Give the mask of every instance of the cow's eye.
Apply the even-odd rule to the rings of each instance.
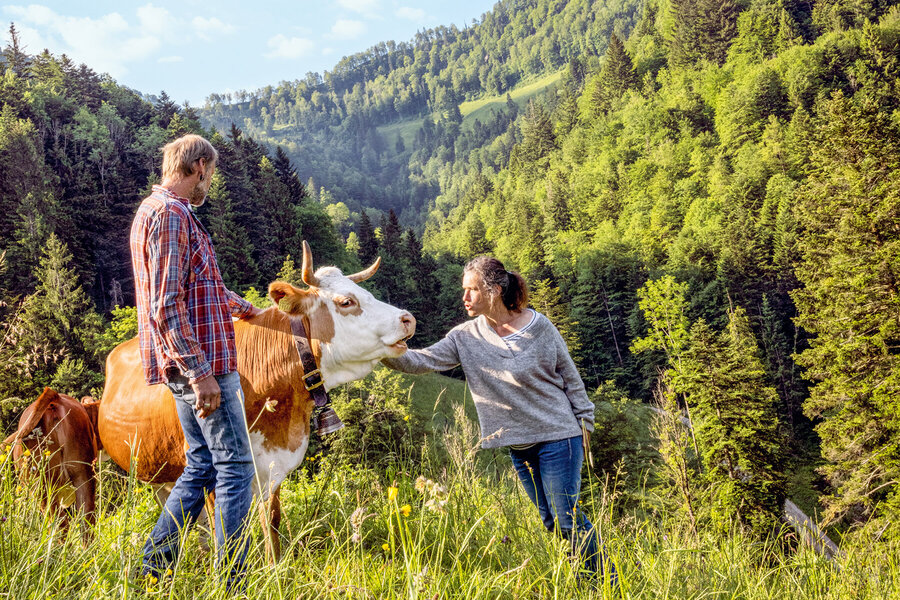
[[[355,303],[353,299],[351,298],[343,298],[339,300],[339,305],[344,308],[348,308],[354,305]]]

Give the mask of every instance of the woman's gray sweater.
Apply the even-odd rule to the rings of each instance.
[[[594,409],[564,341],[557,329],[544,315],[537,313],[535,322],[522,333],[521,337],[507,344],[482,316],[456,326],[441,340],[428,348],[408,351],[398,358],[383,359],[383,363],[396,370],[415,374],[433,371],[444,371],[461,364],[473,397],[481,426],[483,449],[564,439],[582,434],[580,420],[584,420],[588,429],[593,431]]]

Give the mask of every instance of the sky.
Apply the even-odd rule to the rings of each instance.
[[[149,95],[165,90],[174,101],[201,107],[209,94],[249,90],[303,78],[306,73],[330,70],[343,57],[362,51],[381,41],[410,41],[418,30],[454,23],[461,28],[491,9],[496,0],[277,0],[239,1],[161,0],[128,2],[106,0],[46,1],[39,4],[11,4],[0,0],[0,16],[3,20],[0,47],[8,44],[8,23],[14,22],[26,54],[38,54],[46,48],[54,55],[64,54],[100,73],[108,73],[119,83]]]

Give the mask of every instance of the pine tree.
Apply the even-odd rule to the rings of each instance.
[[[900,220],[900,131],[887,110],[882,110],[872,96],[851,100],[839,92],[823,104],[811,150],[811,173],[798,196],[797,213],[803,233],[798,243],[802,260],[795,271],[802,286],[792,294],[797,305],[797,323],[815,337],[797,361],[807,369],[805,375],[814,383],[803,409],[809,417],[822,419],[817,427],[827,465],[823,469],[835,491],[828,501],[828,517],[872,521],[896,529],[900,512],[900,416],[896,399],[900,398],[900,356],[896,351],[900,338],[900,309],[897,302],[898,284],[895,266],[900,260],[900,236],[896,225]]]
[[[164,129],[168,129],[173,118],[180,111],[178,106],[169,96],[164,90],[162,90],[155,106],[155,110],[159,126]]]
[[[307,192],[289,158],[281,146],[277,146],[274,160],[272,162],[279,179],[284,184],[288,191],[288,195],[292,204],[297,205],[301,203],[303,199],[308,197]]]
[[[675,66],[688,66],[702,59],[706,59],[720,65],[725,62],[728,49],[737,32],[737,18],[740,10],[734,0],[670,0],[670,8],[673,25],[669,40],[669,62]]]
[[[26,76],[28,71],[29,59],[22,46],[18,31],[14,23],[10,23],[8,42],[2,53],[6,60],[6,68],[14,73],[17,77],[21,78]]]
[[[374,283],[382,293],[386,302],[409,309],[414,293],[413,273],[404,257],[403,239],[403,232],[395,212],[391,209],[387,215],[382,215],[381,224],[381,239],[382,263],[374,278]]]
[[[283,281],[291,284],[295,286],[303,286],[302,275],[302,270],[297,268],[294,261],[290,255],[287,255],[275,279],[279,281]]]
[[[565,341],[572,356],[577,361],[581,347],[576,330],[577,323],[570,317],[568,304],[564,302],[558,287],[553,285],[549,279],[543,279],[534,283],[531,290],[529,303],[534,309],[543,314],[556,326]]]
[[[208,209],[209,229],[214,245],[223,279],[228,289],[237,290],[260,283],[258,267],[252,255],[253,246],[245,229],[238,221],[234,212],[230,196],[225,186],[224,179],[220,173],[216,172],[211,183],[207,203]]]
[[[290,201],[287,189],[276,173],[273,163],[264,155],[259,163],[255,184],[256,196],[255,200],[261,211],[260,233],[263,239],[256,246],[256,259],[264,279],[273,277],[287,254],[296,256],[302,255],[302,242],[303,228],[299,221],[295,206]]]
[[[359,250],[359,259],[362,264],[367,266],[373,263],[378,256],[379,250],[379,243],[375,235],[374,228],[367,213],[363,209],[358,226]]]
[[[626,51],[622,42],[616,34],[612,32],[610,39],[603,66],[595,83],[592,94],[592,104],[598,111],[605,112],[617,104],[624,93],[636,85],[636,77],[632,61]]]
[[[403,231],[399,224],[398,217],[392,208],[386,216],[382,215],[381,228],[382,235],[381,238],[381,247],[386,254],[393,257],[398,257],[402,255],[401,238]]]
[[[27,298],[23,304],[20,331],[15,345],[23,355],[31,358],[29,366],[35,390],[42,386],[51,384],[59,369],[81,372],[81,377],[76,386],[68,375],[64,378],[69,386],[61,391],[85,393],[102,379],[99,373],[99,361],[94,352],[102,332],[102,322],[91,301],[83,289],[72,266],[72,254],[54,233],[47,240],[37,273],[38,285],[35,293]]]
[[[35,198],[42,197],[47,181],[52,180],[52,176],[48,171],[37,138],[37,133],[31,120],[17,118],[12,104],[4,104],[0,110],[0,248],[7,248],[14,240],[20,206],[30,193]]]
[[[763,539],[778,530],[785,485],[783,440],[779,434],[776,413],[777,393],[768,383],[756,343],[744,309],[730,311],[727,329],[717,336],[702,319],[691,327],[689,344],[673,381],[674,389],[686,397],[692,408],[692,420],[702,459],[704,477],[709,483],[713,521],[726,531],[735,517]]]
[[[469,216],[465,221],[463,241],[460,251],[461,257],[468,259],[484,254],[490,254],[492,251],[492,247],[487,237],[487,232],[484,224],[478,214],[473,212]]]

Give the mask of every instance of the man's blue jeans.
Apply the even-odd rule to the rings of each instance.
[[[178,557],[180,533],[197,519],[205,504],[205,494],[215,491],[215,528],[218,570],[227,569],[228,588],[241,587],[248,544],[245,528],[252,499],[252,485],[255,473],[246,425],[239,375],[235,373],[215,377],[221,389],[221,402],[218,408],[204,419],[197,418],[195,391],[183,376],[170,377],[168,385],[174,395],[176,407],[187,445],[185,470],[177,481],[143,550],[143,571],[158,577],[174,564]]]
[[[580,554],[584,570],[592,574],[602,572],[600,548],[596,531],[577,503],[580,490],[583,451],[581,435],[567,439],[539,443],[522,450],[509,449],[513,464],[529,498],[537,507],[544,526],[551,532],[555,532],[571,541],[573,554]],[[614,570],[610,574],[615,577]]]

